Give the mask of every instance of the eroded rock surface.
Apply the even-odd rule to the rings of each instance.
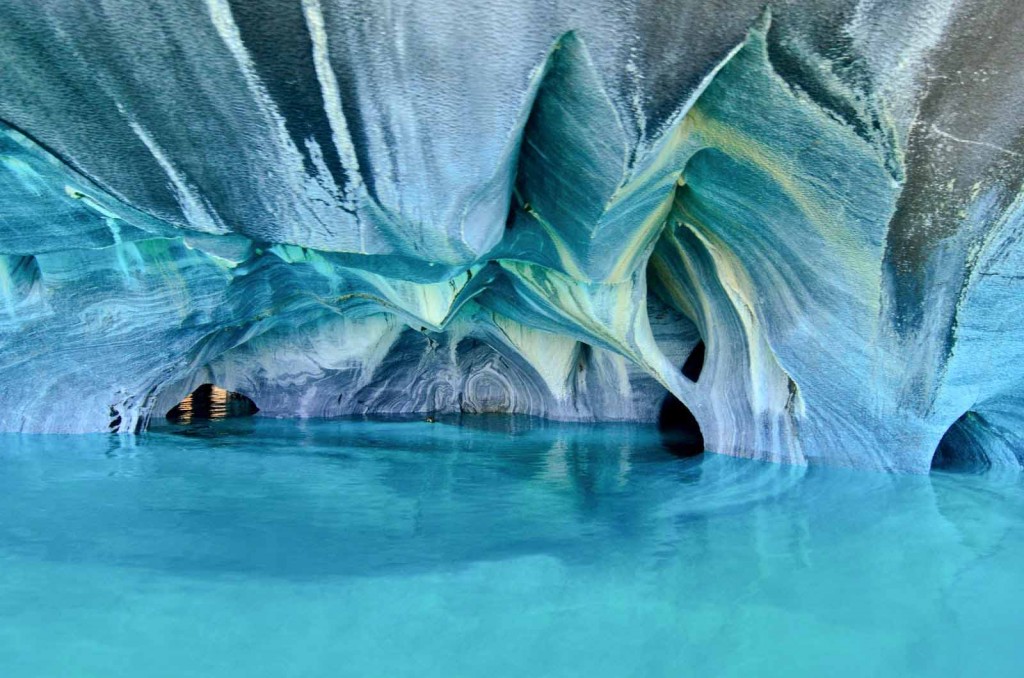
[[[1024,247],[1024,116],[1024,17],[1009,0],[797,0],[775,3],[692,0],[622,2],[357,2],[346,0],[0,1],[0,429],[37,432],[137,431],[203,382],[251,396],[263,414],[298,417],[375,413],[517,412],[562,419],[655,421],[668,391],[692,409],[711,451],[766,459],[923,471],[939,448],[941,464],[1018,468],[1024,456]],[[680,370],[701,340],[706,359],[696,382]]]

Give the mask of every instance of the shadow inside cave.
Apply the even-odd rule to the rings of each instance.
[[[992,465],[984,441],[986,430],[985,420],[979,415],[973,412],[967,412],[952,424],[942,437],[933,455],[930,470],[960,473],[981,473],[990,469]]]
[[[658,419],[658,428],[661,433],[663,446],[672,454],[679,457],[694,457],[703,454],[705,450],[704,438],[698,422],[690,410],[674,395],[668,394],[662,404]]]
[[[681,457],[692,457],[700,455],[705,451],[705,443],[699,424],[689,408],[670,392],[663,401],[658,418],[658,428],[662,435],[663,446],[674,455]],[[683,376],[695,383],[699,380],[705,360],[705,345],[702,339],[695,345],[681,369]]]

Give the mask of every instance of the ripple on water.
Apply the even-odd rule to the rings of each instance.
[[[899,476],[815,467],[782,466],[712,455],[682,460],[666,451],[655,428],[630,425],[563,425],[529,419],[481,416],[437,421],[285,421],[256,418],[161,428],[143,436],[0,436],[0,663],[14,675],[246,675],[497,675],[592,676],[769,675],[784,668],[785,675],[1012,675],[1024,660],[1019,569],[1024,553],[1024,496],[1019,475]]]

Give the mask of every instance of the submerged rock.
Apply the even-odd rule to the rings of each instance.
[[[302,417],[368,413],[515,412],[573,420],[656,420],[669,393],[686,405],[710,451],[772,460],[920,471],[958,463],[1019,467],[1024,454],[1024,342],[1015,324],[1024,310],[1024,117],[1024,17],[1006,0],[959,0],[732,2],[454,2],[371,3],[288,0],[120,3],[0,0],[0,345],[0,430],[136,432],[205,382],[247,395],[265,415]]]

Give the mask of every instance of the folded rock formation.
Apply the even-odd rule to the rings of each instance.
[[[670,393],[692,410],[710,451],[761,459],[917,471],[936,465],[1019,468],[1024,457],[1024,311],[1024,40],[1024,16],[1010,0],[794,0],[772,4],[718,0],[457,1],[255,0],[0,0],[0,430],[34,432],[139,431],[204,382],[252,397],[264,415],[306,417],[374,413],[515,412],[560,419],[653,421]],[[705,356],[699,375],[680,371],[695,348]]]

